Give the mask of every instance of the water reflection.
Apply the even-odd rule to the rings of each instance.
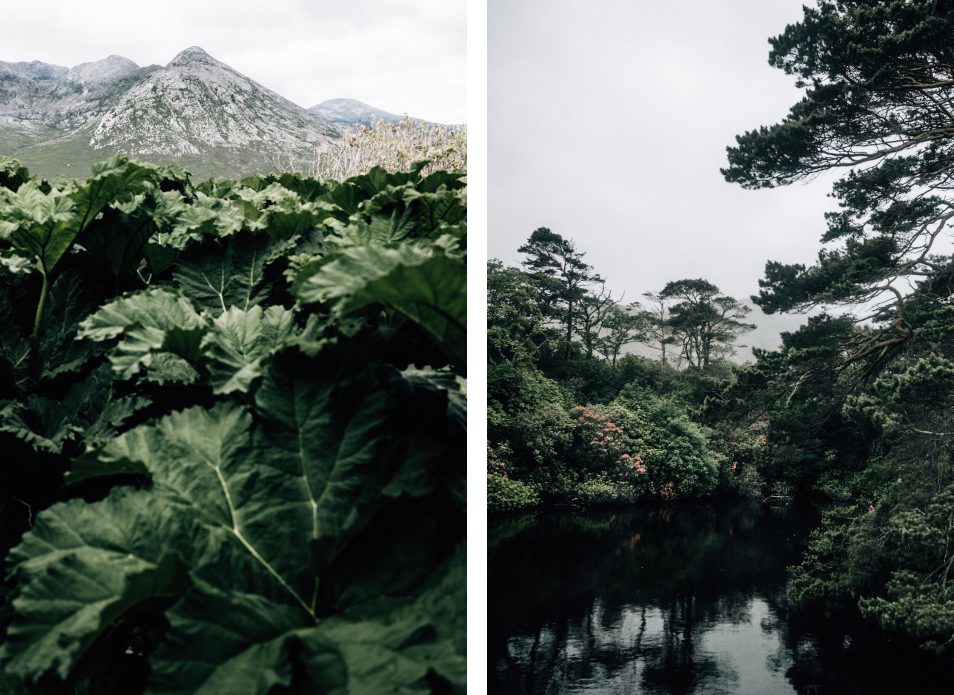
[[[855,626],[792,614],[784,599],[785,567],[798,557],[805,534],[815,518],[801,510],[778,510],[752,505],[676,506],[576,515],[544,514],[495,520],[491,527],[489,623],[490,693],[755,693],[762,694],[903,692],[865,663],[886,647],[853,638]],[[944,682],[920,653],[913,653],[920,675]],[[896,649],[887,663],[898,658]]]

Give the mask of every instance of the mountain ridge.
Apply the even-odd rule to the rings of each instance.
[[[105,149],[131,155],[160,155],[174,158],[183,155],[200,155],[212,148],[218,148],[293,153],[306,158],[341,137],[340,130],[214,58],[198,46],[192,46],[179,53],[164,67],[153,72],[129,88],[103,117],[90,138],[90,145],[95,149]]]
[[[343,126],[349,126],[360,125],[364,127],[371,127],[373,121],[378,120],[388,123],[396,123],[402,121],[404,116],[394,114],[369,105],[356,99],[348,98],[333,98],[321,102],[308,108],[307,111],[333,123]]]
[[[92,163],[117,153],[161,163],[179,163],[201,176],[238,176],[278,169],[301,168],[339,140],[345,131],[370,113],[385,115],[390,122],[402,118],[353,99],[329,100],[361,105],[351,120],[339,111],[335,121],[298,105],[213,57],[199,46],[189,46],[165,64],[141,67],[123,55],[111,54],[105,58],[68,67],[38,61],[0,62],[0,154],[17,158],[41,175],[82,174]]]

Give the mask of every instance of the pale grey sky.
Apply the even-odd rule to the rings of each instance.
[[[802,0],[696,0],[675,3],[640,0],[490,0],[488,14],[489,255],[514,264],[521,258],[515,249],[540,225],[575,240],[588,261],[627,302],[674,279],[704,277],[739,299],[756,293],[766,260],[809,263],[815,258],[825,224],[823,213],[836,205],[828,196],[831,177],[780,189],[748,191],[724,181],[718,169],[726,164],[725,149],[738,133],[778,121],[801,95],[790,77],[768,65],[768,39],[801,17]],[[775,347],[778,329],[792,330],[804,317],[765,317],[755,310],[750,317],[762,328],[744,341],[752,346]]]
[[[136,0],[47,0],[43,2],[0,2],[0,61],[40,61],[68,66],[96,60],[119,53],[141,65],[168,63],[180,50],[196,44],[218,59],[303,107],[307,107],[336,96],[355,98],[388,111],[446,123],[463,123],[466,119],[466,0],[267,0],[163,0],[159,3]]]

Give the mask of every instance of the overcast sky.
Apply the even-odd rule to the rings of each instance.
[[[742,299],[755,293],[767,259],[809,263],[816,257],[824,224],[823,211],[835,208],[829,194],[831,177],[780,189],[751,191],[726,183],[718,170],[726,164],[725,149],[739,133],[780,120],[800,95],[789,76],[768,66],[768,39],[801,17],[802,0],[698,0],[676,3],[623,0],[576,2],[569,0],[490,0],[488,13],[489,255],[515,264],[522,257],[515,251],[536,227],[545,226],[573,240],[610,287],[630,301],[675,279],[703,277],[718,285],[723,292]],[[744,341],[751,346],[775,347],[778,330],[798,327],[804,317],[766,317],[756,310],[750,317],[763,327]]]
[[[336,96],[355,98],[382,109],[446,123],[463,123],[466,119],[466,0],[266,0],[163,0],[159,2],[120,0],[47,0],[43,2],[2,2],[0,15],[0,61],[40,61],[68,66],[98,60],[110,54],[120,54],[142,65],[165,64],[186,47],[198,45],[218,59],[305,108]]]

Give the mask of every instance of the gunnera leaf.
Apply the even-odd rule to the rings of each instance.
[[[321,615],[318,604],[319,577],[313,557],[313,542],[320,537],[346,533],[356,522],[357,508],[368,508],[398,464],[392,454],[401,434],[393,425],[398,405],[388,395],[394,377],[370,368],[357,376],[323,374],[329,381],[288,388],[293,375],[270,373],[258,396],[269,420],[257,427],[244,407],[222,402],[209,411],[195,407],[123,433],[106,446],[100,459],[115,461],[127,471],[137,466],[153,480],[151,488],[140,491],[117,490],[101,503],[70,502],[50,508],[14,553],[19,590],[10,643],[0,653],[0,660],[10,672],[32,681],[48,673],[66,677],[109,620],[120,619],[124,609],[153,595],[165,595],[192,586],[168,614],[172,628],[153,659],[153,693],[266,693],[276,685],[298,685],[310,692],[378,692],[383,683],[400,692],[429,692],[429,680],[446,672],[456,652],[451,637],[441,635],[438,618],[428,615],[411,597],[353,614]],[[75,523],[83,532],[70,532]]]
[[[447,398],[447,415],[454,424],[462,429],[466,429],[466,379],[456,374],[450,369],[436,369],[429,367],[418,368],[414,364],[401,372],[402,377],[412,384],[419,388],[431,389],[444,393]]]
[[[0,188],[0,207],[6,220],[16,226],[7,235],[14,247],[37,258],[42,269],[49,275],[80,234],[110,202],[126,202],[156,183],[157,177],[155,169],[117,157],[93,167],[93,175],[83,184],[68,184],[44,190],[43,182],[27,181],[15,192]]]
[[[0,249],[0,268],[14,275],[25,275],[35,271],[36,265],[34,260],[18,253],[14,250],[9,248]],[[2,228],[0,228],[0,238],[2,238]]]
[[[75,440],[93,445],[114,434],[121,423],[149,404],[145,398],[130,396],[116,397],[111,390],[112,377],[108,365],[102,365],[83,380],[75,383],[59,398],[49,398],[31,394],[0,409],[0,431],[11,433],[40,452],[61,454],[68,443]]]
[[[424,192],[420,190],[412,190],[407,192],[404,197],[406,203],[413,206],[415,216],[418,220],[418,231],[420,235],[432,238],[445,234],[450,234],[459,239],[465,230],[466,220],[466,194],[463,190],[451,191],[443,189],[433,192]]]
[[[38,515],[35,525],[8,557],[15,569],[12,574],[20,588],[13,602],[17,617],[8,628],[6,642],[0,649],[0,662],[5,673],[32,681],[43,674],[54,674],[65,680],[90,644],[130,608],[149,597],[178,595],[186,588],[187,578],[173,551],[182,521],[170,522],[170,501],[144,491],[126,489],[115,490],[106,500],[92,505],[78,499],[56,505]]]
[[[156,225],[149,208],[145,203],[143,195],[124,205],[118,204],[106,207],[99,218],[92,221],[78,239],[78,243],[83,246],[95,263],[107,270],[114,278],[136,270],[143,257],[146,243],[156,230]]]
[[[105,341],[121,337],[118,344],[109,351],[109,359],[116,373],[126,380],[152,366],[171,368],[177,365],[176,374],[182,373],[181,364],[171,364],[169,359],[156,360],[160,354],[167,353],[193,364],[201,359],[201,341],[209,326],[186,299],[166,289],[159,288],[128,295],[105,305],[82,321],[77,336],[95,341]]]
[[[341,315],[353,312],[371,304],[380,304],[398,311],[427,331],[458,364],[464,364],[466,349],[465,331],[466,321],[466,275],[462,259],[453,258],[429,248],[406,246],[395,248],[372,246],[344,248],[336,259],[326,263],[306,266],[295,283],[295,290],[304,302],[330,302]]]
[[[188,205],[175,205],[175,196],[170,196],[166,199],[173,214],[172,220],[173,224],[171,235],[177,246],[181,247],[192,241],[200,240],[204,238],[223,238],[239,233],[248,222],[241,212],[228,198],[211,197],[197,190],[195,199]]]
[[[16,192],[0,188],[0,216],[5,220],[2,228],[3,236],[22,254],[37,258],[40,267],[49,273],[72,243],[80,230],[77,223],[76,205],[68,190],[53,189],[45,192],[38,181],[27,181]]]
[[[79,371],[90,358],[102,352],[100,347],[77,341],[76,336],[80,322],[95,309],[98,298],[91,290],[89,284],[76,271],[68,270],[58,275],[50,290],[48,303],[44,317],[44,330],[41,340],[40,352],[43,362],[43,378],[48,379],[72,372]]]
[[[183,293],[199,307],[215,312],[226,311],[233,306],[246,310],[263,300],[269,289],[264,282],[264,268],[272,258],[273,243],[267,235],[247,233],[219,241],[210,241],[190,248],[179,257],[173,268],[174,280]]]
[[[18,160],[4,156],[0,156],[0,186],[16,191],[21,185],[30,179],[30,175],[28,169],[22,166]]]
[[[360,520],[362,507],[377,496],[400,467],[392,454],[399,437],[395,437],[393,421],[395,414],[392,377],[378,374],[371,368],[360,377],[348,379],[330,358],[323,361],[272,364],[256,394],[255,404],[265,423],[260,435],[263,454],[273,467],[300,471],[308,498],[309,524],[312,540],[327,537],[334,538],[354,529]],[[322,379],[302,378],[300,365],[308,365],[322,375]]]
[[[253,596],[244,596],[241,602],[200,580],[168,614],[173,629],[152,660],[153,676],[148,693],[168,695],[175,693],[257,695],[267,693],[275,686],[304,688],[304,692],[345,694],[408,693],[432,694],[433,679],[452,692],[463,692],[465,671],[463,618],[466,605],[463,554],[457,552],[447,566],[438,572],[417,598],[375,600],[338,615],[304,623],[298,614]],[[203,636],[201,654],[196,659],[196,645]]]
[[[207,366],[215,393],[247,392],[252,382],[261,375],[261,363],[282,346],[295,331],[293,312],[280,306],[273,306],[264,311],[261,306],[253,306],[246,311],[234,306],[214,320],[212,330],[203,338],[202,347],[208,361]]]

